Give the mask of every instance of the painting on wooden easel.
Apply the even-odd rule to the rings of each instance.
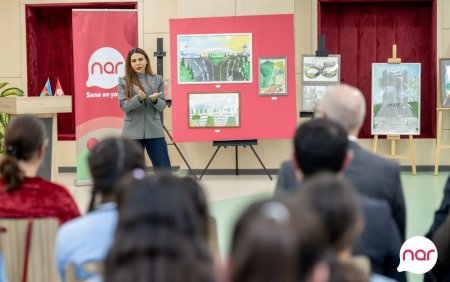
[[[372,63],[372,107],[371,124],[372,122],[371,133],[374,135],[420,135],[420,89],[421,67],[420,63],[404,63],[400,64]]]
[[[442,107],[450,107],[450,58],[445,58],[447,59],[440,59],[440,63],[441,93],[441,99]]]

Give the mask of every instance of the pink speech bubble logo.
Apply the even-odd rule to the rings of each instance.
[[[427,272],[431,270],[435,265],[437,261],[438,255],[437,250],[433,242],[427,238],[422,236],[416,236],[411,238],[404,242],[402,246],[399,254],[400,258],[400,263],[397,269],[398,272],[406,271],[417,274],[422,274]]]
[[[109,89],[117,86],[119,77],[124,76],[124,72],[125,62],[123,57],[120,52],[113,48],[109,47],[103,47],[96,50],[91,56],[89,60],[88,67],[88,72],[89,76],[85,86],[89,87],[96,86],[106,89]]]

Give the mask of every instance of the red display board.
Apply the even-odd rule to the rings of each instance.
[[[297,124],[295,81],[295,62],[293,14],[285,15],[245,16],[204,18],[174,19],[170,21],[171,72],[172,102],[173,108],[172,112],[173,138],[175,142],[227,140],[266,139],[277,139],[292,138]],[[178,67],[179,61],[178,36],[193,36],[225,34],[248,34],[251,33],[251,60],[252,72],[250,82],[239,82],[229,83],[220,81],[211,83],[178,83]],[[240,94],[240,106],[239,127],[210,127],[206,128],[189,127],[189,112],[188,99],[189,93],[236,93]],[[273,96],[267,95],[259,96],[259,82],[258,69],[259,59],[268,57],[285,57],[287,74],[287,95]]]

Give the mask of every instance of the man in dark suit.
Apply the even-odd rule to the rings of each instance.
[[[432,270],[424,275],[424,281],[450,281],[450,247],[449,249],[450,242],[449,238],[450,230],[450,176],[449,176],[445,185],[443,197],[440,206],[435,212],[434,219],[430,228],[425,236],[434,242],[438,251],[438,262]]]
[[[320,100],[317,112],[324,117],[334,120],[341,124],[346,130],[349,136],[350,143],[350,147],[353,152],[353,159],[349,166],[345,171],[345,176],[348,181],[353,184],[360,193],[375,198],[387,201],[391,208],[394,219],[397,225],[403,240],[405,239],[406,215],[404,198],[400,176],[400,169],[398,164],[391,160],[383,158],[363,149],[357,142],[357,137],[364,120],[366,114],[364,97],[359,89],[348,85],[340,85],[331,88],[329,92]]]
[[[343,177],[343,172],[352,161],[352,154],[346,131],[336,122],[328,119],[316,119],[300,125],[294,137],[294,156],[292,161],[285,163],[282,182],[289,188],[282,190],[286,192],[294,192],[298,190],[298,181],[306,180],[311,176],[321,172],[329,172],[336,173],[339,177]],[[367,255],[371,262],[373,272],[401,281],[406,281],[406,276],[404,272],[400,273],[396,271],[399,261],[399,253],[402,243],[399,232],[392,217],[390,207],[386,202],[365,196],[360,194],[359,198],[363,212],[365,224],[361,235],[354,247],[354,253]]]
[[[393,161],[383,158],[363,149],[357,142],[357,137],[364,120],[365,114],[365,101],[361,92],[356,88],[346,85],[340,85],[331,88],[322,98],[319,102],[316,115],[333,120],[342,125],[348,134],[349,146],[353,153],[353,158],[349,165],[345,171],[345,177],[357,190],[361,194],[374,198],[387,201],[391,209],[392,214],[400,232],[402,240],[405,240],[406,218],[405,204],[400,175],[400,169],[398,164]],[[284,168],[287,172],[281,170],[279,176],[280,181],[277,184],[277,191],[288,191],[292,189],[286,179],[291,173],[288,168]],[[282,165],[289,166],[287,163]]]
[[[296,191],[297,191],[299,185],[298,176],[296,173],[294,165],[292,161],[293,160],[283,161],[282,163],[278,173],[278,176],[275,191],[276,194],[292,193]]]

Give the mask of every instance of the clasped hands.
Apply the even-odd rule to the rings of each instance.
[[[146,93],[139,89],[137,90],[137,94],[138,96],[140,101],[146,101],[147,98]],[[155,103],[160,94],[159,91],[148,96],[151,102]]]

